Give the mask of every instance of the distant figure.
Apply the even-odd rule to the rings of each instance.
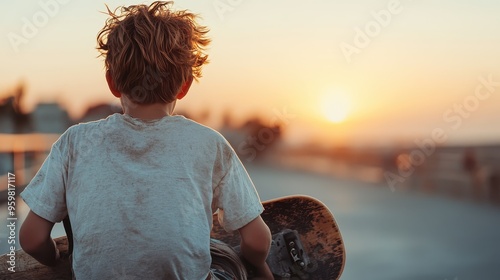
[[[469,174],[470,178],[473,195],[473,197],[477,199],[481,199],[483,195],[482,192],[482,183],[479,164],[475,153],[473,149],[469,148],[464,151],[463,162],[463,167],[465,171]]]
[[[235,270],[229,271],[211,266],[211,250],[220,252],[221,248],[210,241],[213,213],[217,211],[222,226],[228,231],[238,231],[241,238],[241,252],[244,259],[254,267],[258,279],[274,279],[265,261],[271,245],[270,230],[261,217],[263,207],[253,184],[241,162],[228,142],[217,132],[182,116],[173,114],[176,102],[186,96],[193,80],[201,77],[202,66],[207,62],[206,47],[210,41],[206,36],[208,29],[197,24],[195,15],[187,11],[173,11],[170,6],[172,2],[155,1],[150,5],[137,5],[119,8],[116,12],[108,11],[110,17],[98,36],[98,48],[105,60],[107,82],[111,93],[121,101],[124,114],[114,114],[102,120],[71,126],[53,145],[49,155],[39,171],[21,195],[31,209],[20,230],[20,241],[23,249],[43,264],[52,266],[58,263],[58,252],[50,235],[53,225],[69,216],[73,237],[72,267],[76,279],[179,279],[195,280],[214,279],[246,279],[244,267],[239,259]],[[222,255],[229,256],[235,252],[224,251]]]
[[[476,157],[476,156],[473,150],[469,148],[465,150],[463,160],[463,166],[466,171],[470,173],[474,173],[477,172],[478,168],[478,163]]]

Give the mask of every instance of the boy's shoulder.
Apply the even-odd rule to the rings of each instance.
[[[177,115],[179,122],[183,124],[181,125],[186,125],[186,127],[190,129],[195,130],[203,134],[215,136],[213,137],[223,137],[218,131],[210,127],[203,124],[197,122],[191,119],[185,117],[181,115]]]
[[[70,126],[61,136],[61,138],[71,138],[82,134],[94,137],[98,135],[94,135],[100,131],[105,132],[106,130],[105,126],[108,126],[110,123],[118,114],[114,114],[105,118],[97,120],[77,123]],[[103,133],[98,133],[101,134]]]
[[[218,131],[208,126],[199,123],[191,119],[180,116],[179,119],[179,123],[180,127],[184,128],[184,131],[197,139],[206,143],[211,142],[209,143],[216,144],[226,146],[231,146],[225,137]]]
[[[64,134],[71,138],[81,136],[96,138],[99,138],[108,133],[113,133],[113,131],[119,131],[123,132],[124,128],[129,128],[137,130],[141,130],[145,133],[153,132],[154,131],[158,132],[158,129],[148,130],[153,127],[160,128],[159,131],[166,131],[169,129],[173,129],[180,134],[191,134],[198,139],[208,141],[213,141],[227,143],[227,141],[221,133],[212,128],[197,122],[182,115],[176,115],[164,118],[157,121],[148,122],[139,120],[123,114],[116,113],[100,120],[78,123],[68,128]]]

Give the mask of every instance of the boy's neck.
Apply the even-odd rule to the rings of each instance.
[[[124,114],[126,114],[132,117],[145,120],[149,120],[160,119],[166,116],[171,116],[173,113],[176,104],[176,100],[170,103],[164,104],[160,103],[148,104],[143,105],[132,103],[127,97],[123,96],[121,98],[121,102]]]

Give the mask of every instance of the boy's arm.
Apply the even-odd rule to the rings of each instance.
[[[260,215],[258,217],[238,230],[241,236],[241,252],[246,261],[247,261],[256,268],[257,274],[257,278],[253,279],[274,279],[274,278],[266,262],[266,259],[269,253],[272,238],[271,233],[268,227],[262,219]]]
[[[50,234],[54,225],[55,224],[35,214],[34,212],[30,211],[21,227],[19,235],[20,244],[24,251],[41,263],[48,266],[54,266],[59,257],[59,253],[54,242],[51,237]]]

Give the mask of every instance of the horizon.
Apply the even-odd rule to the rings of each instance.
[[[420,135],[413,137],[409,137],[405,139],[401,137],[392,143],[387,144],[374,142],[370,144],[357,145],[350,143],[343,142],[329,145],[326,143],[314,138],[310,138],[305,141],[298,141],[292,137],[284,137],[285,144],[290,148],[308,149],[314,145],[315,149],[330,150],[333,148],[366,148],[370,149],[375,148],[409,149],[416,148],[425,149],[425,145],[431,143],[437,148],[454,148],[477,147],[500,146],[500,141],[486,141],[482,142],[472,141],[465,142],[455,141],[448,142],[449,135],[442,128],[435,128],[427,137]],[[269,124],[262,117],[256,114],[247,115],[238,121],[231,117],[231,112],[227,111],[217,123],[213,125],[216,130],[233,130],[237,131],[243,128],[248,121],[258,121],[261,125],[269,127],[276,125],[286,134],[286,129],[288,122],[287,116],[296,117],[288,114],[285,108],[283,112],[275,111],[276,115]],[[89,106],[85,107],[82,114],[76,117],[69,114],[68,108],[59,102],[46,101],[37,103],[30,111],[21,109],[19,112],[15,107],[13,110],[21,114],[29,115],[34,114],[36,109],[41,106],[57,106],[62,112],[68,116],[69,126],[77,123],[97,120],[92,110],[104,106],[116,113],[122,113],[120,104],[106,102],[90,104]],[[210,111],[199,112],[199,114],[191,115],[192,112],[187,112],[175,109],[174,114],[183,115],[206,126],[210,120]],[[18,102],[17,97],[11,94],[0,96],[0,105],[4,105],[9,98],[12,98],[14,103]],[[40,134],[35,128],[31,133]],[[0,135],[5,133],[0,130]],[[21,99],[20,107],[23,107]],[[23,134],[28,132],[20,132]]]

